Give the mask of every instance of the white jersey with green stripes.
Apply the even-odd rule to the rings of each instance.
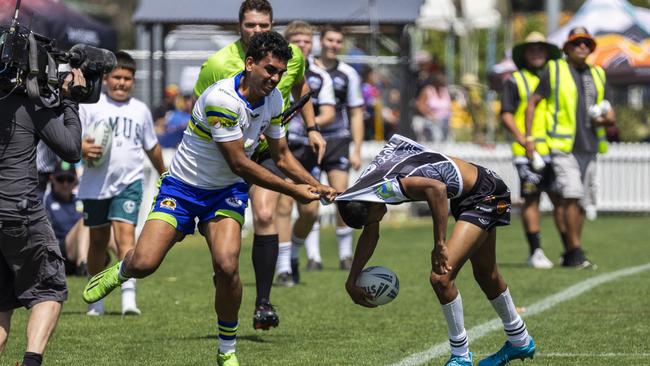
[[[276,89],[256,105],[251,105],[238,91],[243,72],[233,77],[216,82],[204,91],[195,103],[191,117],[181,143],[172,160],[169,171],[172,176],[192,186],[207,189],[220,189],[238,182],[243,182],[242,178],[233,173],[218,148],[218,144],[242,139],[244,143],[244,152],[249,157],[253,154],[262,134],[271,139],[279,139],[285,136],[281,123],[281,117],[283,102],[281,93]]]

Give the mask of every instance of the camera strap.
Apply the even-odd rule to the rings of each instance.
[[[47,99],[42,97],[40,91],[37,78],[39,73],[38,60],[38,48],[36,40],[33,33],[30,32],[28,39],[29,39],[29,73],[26,82],[26,87],[29,98],[36,104],[41,107],[50,108],[57,107],[60,101],[57,86],[58,82],[57,73],[57,66],[51,55],[47,53],[48,62],[47,73],[48,82],[46,87],[48,88],[51,94],[51,97]]]

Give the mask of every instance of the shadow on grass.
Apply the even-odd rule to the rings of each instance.
[[[270,340],[264,338],[259,335],[237,335],[237,341],[247,341],[257,343],[272,343],[268,341]],[[218,339],[218,335],[214,334],[210,334],[208,335],[192,337],[188,337],[180,338],[180,340],[209,340]]]
[[[61,312],[61,316],[80,315],[86,315],[87,311],[84,310],[80,311],[75,310],[73,311],[68,311],[64,310]],[[117,316],[121,317],[123,316],[121,312],[115,311],[106,311],[105,313],[100,316],[87,316],[90,318],[94,317],[109,316]],[[124,315],[124,317],[132,317],[129,315]]]

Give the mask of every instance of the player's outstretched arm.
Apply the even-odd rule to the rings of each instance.
[[[319,165],[325,152],[326,142],[321,135],[320,132],[312,129],[308,133],[308,138],[310,146],[317,155],[317,161]],[[301,116],[306,128],[313,127],[316,125],[315,115],[313,105],[310,98],[307,102],[301,109]],[[310,88],[304,79],[300,82],[295,84],[292,89],[292,93],[294,100],[298,100],[303,96],[310,92]]]
[[[325,198],[331,202],[336,196],[336,190],[331,187],[323,185],[308,172],[304,168],[293,155],[289,148],[285,138],[275,139],[268,136],[267,137],[271,156],[279,169],[295,182],[299,183],[308,184],[316,188],[319,193]]]
[[[217,142],[218,147],[228,164],[232,172],[243,178],[248,182],[275,191],[291,196],[302,203],[308,203],[321,197],[315,188],[310,185],[289,183],[275,175],[265,168],[255,163],[248,158],[244,152],[244,143],[242,138],[236,140],[227,142]]]
[[[369,303],[367,298],[368,296],[364,290],[356,285],[357,278],[373,254],[379,239],[379,222],[375,222],[364,226],[361,236],[359,238],[355,251],[351,268],[345,286],[349,295],[356,304],[366,307],[376,307],[376,305]]]
[[[434,247],[432,253],[432,270],[438,274],[446,274],[451,268],[447,263],[446,237],[448,212],[447,192],[446,185],[439,181],[432,179],[420,177],[408,177],[402,179],[401,182],[408,196],[415,200],[426,201],[430,209],[433,222],[434,240]]]

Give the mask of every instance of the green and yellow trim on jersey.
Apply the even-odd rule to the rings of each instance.
[[[200,138],[204,140],[210,141],[212,140],[211,135],[210,129],[202,124],[198,121],[195,120],[194,116],[191,116],[190,120],[188,123],[188,128],[191,131]]]
[[[224,127],[233,127],[237,125],[238,121],[238,114],[224,107],[218,106],[206,106],[205,110],[207,118],[208,123],[211,127],[218,123]]]

